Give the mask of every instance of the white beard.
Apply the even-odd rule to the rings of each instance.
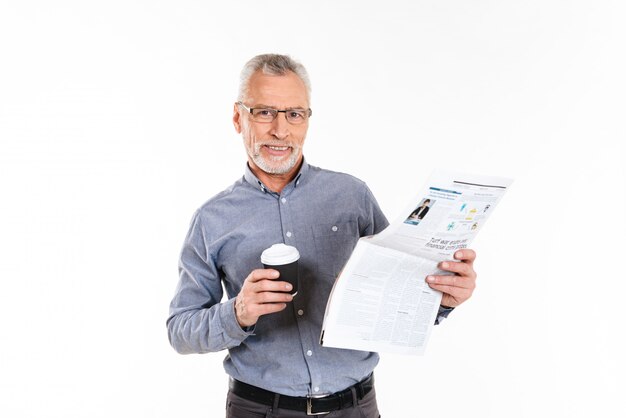
[[[263,171],[270,174],[283,174],[287,173],[294,168],[298,160],[298,156],[300,153],[300,147],[292,144],[281,144],[281,146],[291,146],[291,153],[287,159],[281,162],[280,161],[281,157],[272,157],[266,158],[261,155],[261,149],[264,144],[255,144],[253,153],[250,156],[255,164]]]

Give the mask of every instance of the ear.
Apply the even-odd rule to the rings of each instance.
[[[233,109],[233,124],[237,133],[241,133],[242,129],[241,120],[242,114],[241,116],[241,111],[240,106],[236,103],[235,102]]]

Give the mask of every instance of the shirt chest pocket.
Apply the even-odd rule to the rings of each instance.
[[[358,226],[356,221],[343,221],[330,223],[316,224],[311,227],[316,249],[316,253],[318,257],[317,266],[318,273],[335,278],[339,273],[349,258],[359,238]]]

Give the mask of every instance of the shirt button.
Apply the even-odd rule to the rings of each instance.
[[[287,199],[283,197],[282,199],[281,197],[281,201],[283,204],[286,203]]]
[[[313,391],[314,389],[314,392],[319,392],[319,387],[314,387]]]
[[[302,316],[304,313],[305,312],[301,309],[300,308],[297,312],[299,316]]]
[[[332,228],[331,228],[333,232],[335,232],[339,229],[338,228],[337,226],[332,226]]]
[[[286,234],[287,237],[291,237],[292,235],[293,234],[289,231],[287,231]]]
[[[308,357],[309,355],[309,357],[313,355],[311,354],[313,354],[311,350],[308,350],[306,353]]]

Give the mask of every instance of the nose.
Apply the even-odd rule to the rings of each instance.
[[[272,127],[270,133],[272,135],[278,139],[285,139],[290,135],[289,128],[289,124],[286,119],[286,114],[282,112],[277,115],[277,116],[272,122]]]

